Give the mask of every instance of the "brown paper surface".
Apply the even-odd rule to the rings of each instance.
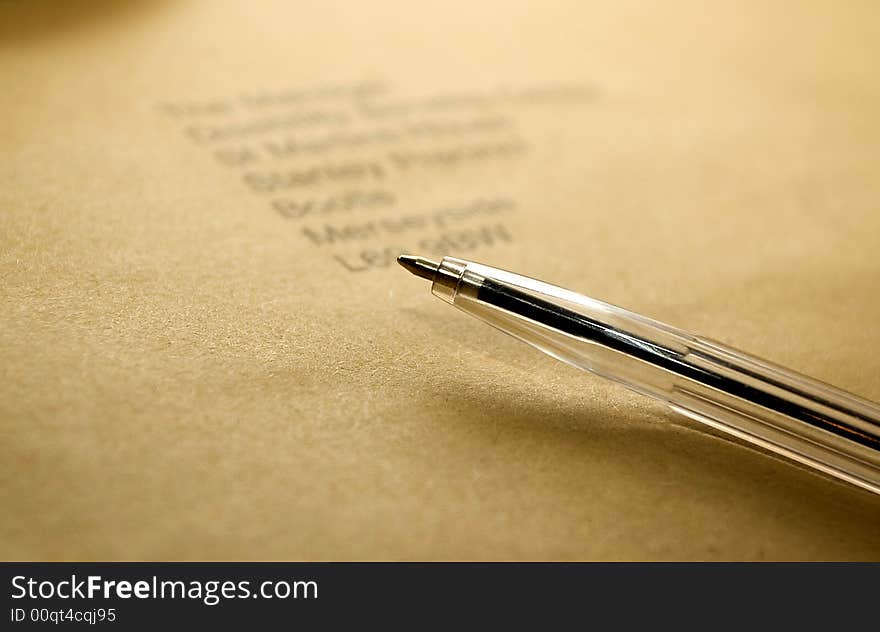
[[[728,2],[257,2],[165,0],[121,3],[33,1],[0,2],[0,358],[0,498],[0,558],[12,559],[879,559],[880,499],[708,433],[653,402],[541,355],[434,299],[427,284],[392,263],[399,251],[470,258],[546,280],[723,341],[873,399],[880,399],[880,117],[876,3]]]

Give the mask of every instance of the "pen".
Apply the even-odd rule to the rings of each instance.
[[[469,314],[566,363],[610,379],[640,393],[659,399],[676,411],[733,436],[880,495],[880,406],[827,384],[708,339],[609,304],[534,279],[474,262],[445,256],[439,263],[420,257],[401,254],[397,261],[413,274],[431,281],[433,294]]]

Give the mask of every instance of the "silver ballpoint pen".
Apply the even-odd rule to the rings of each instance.
[[[447,257],[438,263],[421,257],[401,255],[397,261],[413,274],[431,281],[433,294],[460,309],[566,363],[616,381],[640,393],[659,399],[676,411],[726,433],[880,495],[880,406],[827,384],[724,345],[609,304],[534,279],[470,261]]]

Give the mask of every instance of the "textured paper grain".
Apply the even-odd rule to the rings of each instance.
[[[876,3],[644,2],[485,3],[174,1],[116,3],[35,1],[0,3],[0,276],[0,497],[0,557],[22,559],[878,559],[880,500],[707,433],[650,401],[552,361],[448,308],[391,261],[398,250],[467,257],[541,278],[733,344],[873,399],[880,399],[880,118]]]

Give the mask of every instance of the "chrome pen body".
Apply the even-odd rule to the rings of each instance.
[[[629,311],[541,281],[474,262],[448,257],[438,263],[419,257],[403,255],[397,260],[412,273],[432,281],[432,293],[458,308],[564,362],[623,384],[634,391],[659,399],[678,412],[728,434],[880,495],[880,405],[704,337],[698,336]]]

